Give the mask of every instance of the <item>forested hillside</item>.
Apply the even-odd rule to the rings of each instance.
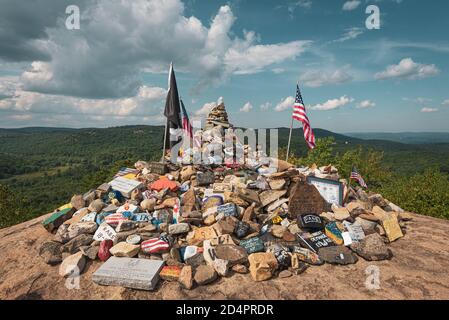
[[[29,128],[19,129],[0,129],[0,184],[2,188],[0,227],[5,227],[48,212],[65,203],[74,193],[82,193],[109,179],[120,166],[131,165],[140,159],[147,160],[157,160],[161,157],[163,126],[128,126],[102,129]],[[317,138],[334,137],[330,144],[332,154],[341,157],[346,152],[362,148],[361,155],[371,150],[382,155],[380,160],[381,168],[390,178],[391,183],[384,183],[383,188],[391,187],[393,182],[397,183],[399,178],[407,179],[424,173],[426,169],[431,168],[444,174],[449,172],[449,144],[434,144],[412,145],[380,140],[364,140],[353,138],[323,130],[315,129]],[[296,158],[306,158],[308,154],[300,128],[293,131],[292,148]],[[288,129],[282,127],[279,131],[279,147],[284,150],[288,139]],[[333,158],[324,161],[338,161]]]

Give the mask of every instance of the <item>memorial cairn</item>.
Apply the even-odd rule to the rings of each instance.
[[[39,253],[47,264],[59,266],[59,274],[64,277],[82,276],[88,260],[95,260],[92,281],[98,284],[149,290],[157,288],[158,281],[178,281],[186,290],[214,282],[220,277],[232,277],[234,273],[249,274],[254,281],[263,281],[275,277],[292,277],[324,264],[344,265],[357,263],[359,258],[371,261],[389,259],[394,255],[387,245],[402,237],[405,231],[406,223],[413,216],[377,194],[367,193],[362,189],[348,187],[345,179],[340,179],[337,169],[330,165],[325,167],[297,167],[279,159],[277,167],[270,167],[268,158],[260,154],[251,163],[242,165],[216,164],[212,158],[210,165],[183,165],[137,162],[134,168],[123,168],[111,181],[81,195],[74,195],[69,203],[59,208],[41,223],[54,236],[52,240],[43,244]],[[202,150],[210,144],[217,143],[217,133],[230,126],[223,101],[209,113],[203,134]],[[242,145],[245,156],[254,151]]]

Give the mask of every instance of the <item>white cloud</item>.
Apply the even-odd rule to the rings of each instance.
[[[431,113],[436,112],[439,110],[436,108],[425,107],[421,109],[421,112],[424,113]]]
[[[415,98],[404,98],[401,100],[408,101],[419,104],[424,104],[434,101],[430,98],[419,97]]]
[[[349,66],[345,66],[337,70],[329,71],[315,70],[311,70],[307,71],[300,76],[300,80],[305,86],[310,87],[320,87],[324,85],[328,85],[341,84],[352,80],[353,78],[348,72]]]
[[[135,96],[117,99],[90,99],[66,96],[62,95],[42,94],[42,93],[26,91],[22,89],[19,82],[15,82],[14,90],[10,97],[0,100],[0,109],[7,110],[11,112],[25,112],[33,114],[69,115],[73,117],[86,115],[93,116],[130,117],[137,117],[157,115],[161,113],[167,90],[163,88],[155,87],[141,86]],[[26,119],[24,114],[12,119],[22,119]],[[0,78],[0,88],[4,83],[3,78]]]
[[[313,110],[317,110],[324,111],[336,109],[345,105],[355,100],[353,98],[347,97],[346,95],[336,99],[331,99],[327,101],[322,104],[318,104],[313,106],[309,106],[309,109]]]
[[[119,98],[135,96],[142,83],[141,72],[159,73],[167,72],[169,62],[174,61],[176,71],[193,72],[197,81],[192,93],[196,93],[208,86],[221,83],[234,74],[250,74],[272,69],[275,65],[284,61],[294,59],[307,49],[310,41],[294,41],[285,43],[261,44],[260,39],[253,31],[244,32],[243,38],[234,35],[232,29],[236,18],[229,5],[221,6],[209,26],[202,23],[197,17],[185,17],[184,4],[179,0],[136,0],[132,1],[110,0],[98,0],[84,5],[82,16],[82,28],[75,32],[65,29],[63,18],[54,26],[46,28],[47,38],[40,39],[51,58],[45,61],[36,61],[21,75],[25,90],[43,93],[56,94],[88,98]]]
[[[196,116],[207,116],[212,109],[213,108],[218,105],[217,104],[216,102],[209,102],[211,103],[206,103],[198,110],[195,113]]]
[[[376,103],[369,100],[365,100],[361,101],[361,102],[357,104],[356,108],[361,109],[372,107],[375,107],[376,105]]]
[[[350,0],[345,2],[342,9],[345,11],[349,11],[354,10],[361,4],[361,1],[357,0]]]
[[[364,33],[364,30],[362,28],[356,27],[351,27],[353,28],[346,29],[344,34],[338,39],[333,41],[334,42],[344,42],[350,40],[355,39],[359,36]]]
[[[293,108],[294,102],[295,102],[295,98],[291,96],[288,97],[282,100],[276,105],[275,110],[275,111],[280,112],[281,112],[289,108]]]
[[[266,102],[262,104],[261,104],[259,108],[264,111],[269,110],[271,108],[272,104],[270,102]]]
[[[249,102],[247,102],[241,109],[240,107],[240,112],[246,113],[250,112],[253,108],[252,104]]]
[[[391,65],[386,68],[386,70],[375,74],[375,79],[379,80],[392,79],[396,78],[401,79],[413,80],[420,79],[437,75],[440,71],[434,64],[428,65],[418,63],[414,62],[411,58],[405,58],[400,61],[398,65]]]
[[[280,74],[285,72],[285,69],[283,68],[274,68],[273,67],[272,72],[276,74]]]
[[[447,106],[449,105],[449,99],[448,99],[444,101],[443,101],[442,105]]]

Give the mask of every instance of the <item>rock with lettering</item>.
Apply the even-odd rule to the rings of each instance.
[[[246,250],[248,254],[250,254],[258,252],[263,252],[265,249],[263,241],[258,237],[254,237],[249,239],[243,240],[241,240],[239,244],[242,247]]]
[[[392,251],[386,246],[382,238],[379,234],[375,233],[367,236],[364,239],[357,243],[353,243],[350,247],[358,255],[366,260],[371,261],[389,260],[392,256]]]
[[[298,215],[307,214],[313,214],[318,215],[323,212],[327,212],[330,208],[330,204],[322,197],[320,193],[315,186],[304,181],[299,181],[293,188],[290,194],[289,201],[288,212],[291,219],[295,219]]]
[[[115,230],[110,226],[106,223],[102,223],[98,228],[93,237],[94,240],[97,241],[107,240],[111,240],[115,241],[117,234]]]
[[[201,265],[196,269],[194,277],[195,282],[199,285],[205,285],[210,283],[216,280],[218,276],[215,270],[212,266],[205,265]]]
[[[186,239],[190,246],[191,245],[196,245],[201,244],[204,240],[208,240],[217,237],[218,235],[215,229],[211,226],[212,227],[204,227],[196,229],[190,232],[189,233]]]
[[[193,275],[192,266],[188,265],[187,265],[183,267],[180,273],[178,280],[184,288],[188,290],[192,289],[193,285]]]
[[[343,265],[354,264],[358,261],[357,256],[353,254],[351,250],[346,247],[342,246],[332,246],[330,247],[325,247],[319,249],[318,253],[321,259],[325,261],[326,263]]]
[[[335,246],[335,244],[324,232],[320,231],[308,235],[300,234],[297,235],[300,243],[302,246],[316,253],[317,253],[320,248],[331,246]]]
[[[384,229],[389,241],[392,242],[404,236],[401,229],[399,225],[397,217],[394,215],[390,215],[390,216],[382,221],[382,225]]]
[[[50,265],[55,265],[59,264],[62,260],[62,256],[61,252],[62,246],[61,244],[57,242],[50,241],[48,242],[43,243],[39,250],[39,255],[44,261],[46,263]]]
[[[81,274],[84,269],[86,263],[86,259],[82,252],[77,253],[69,256],[65,258],[60,266],[59,271],[60,276],[65,277],[75,277]]]
[[[229,203],[222,205],[218,206],[217,211],[217,213],[218,215],[223,214],[225,218],[226,217],[231,216],[238,217],[239,215],[236,205],[233,203]]]
[[[101,261],[105,261],[108,260],[111,255],[110,250],[113,246],[113,241],[111,240],[102,240],[100,244],[98,253],[98,257]]]
[[[318,266],[324,264],[324,261],[320,258],[318,254],[308,249],[295,246],[293,250],[292,257],[292,267],[295,260],[296,261],[300,261],[305,262],[311,265],[316,265]]]
[[[131,258],[135,256],[136,256],[140,249],[140,245],[133,245],[126,242],[120,242],[115,245],[109,250],[111,254],[117,257],[126,257]]]
[[[301,214],[303,215],[298,215],[297,219],[297,223],[299,227],[305,230],[309,230],[314,232],[317,231],[324,229],[324,225],[323,221],[321,217],[315,214]]]
[[[252,277],[254,281],[263,281],[267,280],[271,278],[274,272],[278,267],[278,263],[273,253],[269,252],[263,252],[258,253],[254,253],[249,255],[248,259],[250,264],[249,270]]]
[[[230,262],[230,266],[232,266],[236,264],[243,264],[247,261],[248,257],[248,255],[245,249],[239,246],[235,245],[217,245],[215,248],[216,256],[218,259],[227,260]]]
[[[230,234],[224,234],[214,238],[210,239],[210,242],[212,246],[216,246],[220,244],[228,244],[235,245],[235,244]]]

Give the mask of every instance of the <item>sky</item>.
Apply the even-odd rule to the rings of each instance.
[[[169,64],[174,63],[179,92],[192,120],[202,120],[222,96],[231,122],[237,126],[256,128],[289,127],[297,82],[300,87],[312,127],[343,133],[354,132],[449,131],[449,18],[449,2],[445,0],[294,0],[290,1],[246,0],[215,1],[211,0],[57,0],[0,0],[0,128],[38,126],[65,127],[106,127],[143,124],[164,125],[163,110],[166,96]],[[367,29],[365,22],[371,14],[365,12],[370,4],[378,7],[380,15],[380,29]],[[80,13],[79,29],[67,28],[67,22],[74,23],[73,11],[66,12],[68,5],[77,5]]]

